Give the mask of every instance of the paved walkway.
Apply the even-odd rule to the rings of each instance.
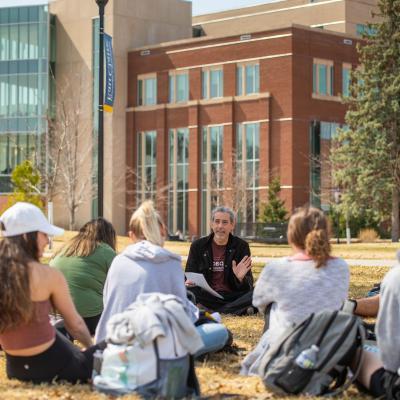
[[[383,266],[390,267],[394,266],[396,264],[397,260],[393,259],[345,259],[346,262],[351,266],[355,266],[376,267]],[[252,257],[253,262],[261,263],[265,263],[271,260],[273,260],[273,258],[261,257]]]
[[[344,259],[350,266],[355,266],[376,267],[391,267],[396,264],[397,260],[393,259]],[[271,257],[263,257],[253,256],[252,261],[256,263],[266,263],[270,261],[275,259]],[[187,256],[182,256],[182,260],[186,261]]]

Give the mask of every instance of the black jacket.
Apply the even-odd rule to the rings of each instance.
[[[235,260],[237,264],[242,260],[245,255],[250,256],[250,249],[247,242],[237,237],[230,234],[226,248],[224,264],[224,273],[225,283],[234,291],[246,292],[253,289],[253,277],[250,269],[241,283],[234,274],[232,268],[232,261]],[[186,265],[185,272],[191,272],[202,273],[209,284],[211,283],[212,275],[212,265],[213,261],[212,246],[212,242],[214,234],[213,233],[208,236],[200,238],[192,243],[190,249]]]

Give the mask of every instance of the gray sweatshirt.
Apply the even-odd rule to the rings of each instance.
[[[380,300],[378,316],[376,327],[377,340],[382,362],[386,370],[396,372],[400,366],[400,266],[398,265],[387,273],[383,280],[381,285]]]
[[[349,281],[349,269],[347,263],[339,258],[330,258],[325,265],[317,269],[314,261],[303,255],[299,254],[293,257],[285,257],[281,259],[272,261],[265,266],[256,284],[253,296],[253,304],[263,315],[268,304],[272,304],[269,322],[269,329],[264,333],[255,349],[247,355],[242,364],[241,373],[247,375],[257,375],[260,359],[267,347],[275,341],[285,329],[305,319],[308,315],[325,310],[338,310],[348,295]]]
[[[132,302],[134,302],[139,294],[144,293],[158,292],[166,294],[171,294],[175,295],[183,300],[186,305],[187,302],[186,291],[184,283],[184,275],[181,263],[181,257],[161,247],[155,245],[147,241],[142,241],[137,243],[130,245],[120,254],[115,257],[110,267],[105,284],[103,296],[104,309],[96,331],[95,339],[96,343],[105,339],[106,335],[106,325],[110,317],[125,310]]]

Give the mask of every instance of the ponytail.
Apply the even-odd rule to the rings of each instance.
[[[288,242],[305,251],[307,255],[311,257],[316,263],[316,268],[319,268],[325,265],[330,256],[331,248],[329,240],[328,225],[326,217],[321,210],[311,207],[305,207],[296,211],[291,217],[289,221],[288,232]]]
[[[161,217],[155,209],[152,201],[146,200],[148,201],[143,202],[139,208],[134,212],[132,216],[129,224],[129,228],[138,239],[144,239],[152,243],[161,247],[164,245],[164,239],[159,228],[163,228],[163,223]]]
[[[322,266],[326,263],[330,256],[331,248],[327,234],[326,230],[320,229],[314,229],[306,235],[305,244],[305,251],[316,263],[316,268],[320,268]]]

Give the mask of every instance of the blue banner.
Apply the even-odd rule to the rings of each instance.
[[[105,91],[104,104],[103,108],[105,111],[112,112],[113,108],[115,93],[115,77],[114,60],[112,46],[112,37],[104,32],[104,41],[105,63],[106,68],[105,71]]]

